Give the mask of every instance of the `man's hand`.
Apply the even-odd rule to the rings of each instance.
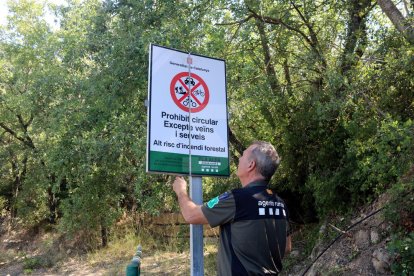
[[[173,189],[177,196],[181,211],[185,221],[191,224],[207,224],[208,222],[206,218],[202,212],[201,207],[203,205],[198,205],[193,202],[189,197],[187,193],[187,183],[183,177],[177,176],[173,184]]]
[[[177,195],[179,197],[183,195],[187,195],[187,183],[183,177],[178,176],[175,179],[174,183],[173,181],[173,189],[174,191]]]
[[[289,254],[292,250],[292,242],[291,235],[289,235],[288,237],[287,235],[286,243],[285,254]]]

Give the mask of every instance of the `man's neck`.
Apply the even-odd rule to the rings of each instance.
[[[240,180],[242,187],[244,187],[251,183],[255,181],[258,181],[265,180],[263,176],[259,175],[252,175],[252,176],[244,178],[245,179],[240,179]]]

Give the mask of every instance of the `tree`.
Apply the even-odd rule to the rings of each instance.
[[[44,6],[30,1],[22,1],[17,3],[11,1],[9,21],[9,26],[2,32],[1,58],[3,65],[1,71],[1,92],[0,104],[1,108],[0,127],[2,131],[4,145],[1,149],[9,152],[9,162],[14,179],[11,192],[8,198],[9,206],[12,210],[12,215],[16,215],[20,210],[16,206],[30,207],[32,202],[39,201],[32,206],[47,204],[38,193],[42,194],[40,185],[32,186],[30,179],[36,178],[40,179],[44,178],[44,183],[51,185],[50,173],[43,157],[45,153],[43,148],[47,140],[44,126],[47,125],[54,94],[59,88],[60,73],[59,62],[55,55],[56,38],[52,33],[49,26],[43,18]],[[31,214],[33,220],[42,219],[45,214],[41,213],[38,216]],[[25,190],[33,190],[32,194],[27,194]],[[34,196],[39,196],[37,200]]]
[[[407,15],[405,18],[396,6],[391,0],[377,0],[378,3],[382,10],[387,16],[391,21],[396,28],[406,39],[411,45],[414,45],[414,27],[413,22],[412,15]]]

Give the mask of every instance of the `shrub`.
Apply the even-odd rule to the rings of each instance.
[[[395,260],[391,266],[391,269],[394,275],[410,275],[414,270],[414,233],[410,233],[407,237],[402,237],[398,235],[392,237],[392,239],[388,245],[388,250],[395,256]]]

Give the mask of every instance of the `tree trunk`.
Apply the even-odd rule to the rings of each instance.
[[[26,155],[23,159],[20,167],[18,163],[18,159],[17,158],[11,150],[9,150],[12,168],[12,172],[14,179],[13,183],[12,188],[11,196],[9,200],[10,210],[11,217],[14,218],[17,216],[17,210],[15,204],[16,201],[20,191],[21,187],[26,175],[27,169],[27,164],[28,158]]]
[[[102,247],[106,247],[108,243],[108,230],[106,226],[105,227],[103,222],[101,222],[101,235]]]
[[[256,19],[256,25],[258,29],[260,36],[261,43],[264,57],[264,62],[266,73],[268,83],[270,87],[271,92],[269,96],[274,99],[273,95],[277,95],[280,91],[280,86],[277,79],[275,70],[271,61],[271,57],[270,53],[269,42],[265,32],[264,25],[263,21]],[[276,127],[275,123],[273,119],[273,116],[269,109],[269,101],[262,104],[261,111],[266,120],[272,128]]]
[[[52,189],[52,185],[49,185],[48,189],[47,187],[48,199],[49,217],[49,223],[54,224],[56,223],[57,215],[57,199],[55,194]]]
[[[403,34],[403,35],[406,39],[411,45],[414,45],[414,28],[413,24],[408,21],[402,14],[391,0],[377,0],[378,3],[382,10],[387,16],[391,21],[398,31]]]
[[[354,67],[363,54],[365,50],[367,37],[366,26],[366,21],[365,19],[369,9],[371,6],[371,0],[360,1],[358,0],[352,0],[350,4],[349,13],[349,19],[347,25],[347,34],[343,53],[340,62],[341,65],[340,70],[343,75],[347,75],[348,71]]]
[[[12,189],[12,193],[10,201],[10,213],[12,218],[16,218],[17,214],[17,210],[15,205],[14,203],[16,202],[17,198],[20,188],[21,184],[21,179],[18,170],[18,166],[16,161],[14,160],[11,161],[12,167],[12,171],[14,180],[13,182]]]
[[[287,58],[285,58],[283,64],[284,73],[286,82],[286,84],[287,93],[290,97],[292,94],[292,83],[290,73],[290,69],[289,67]]]
[[[231,130],[229,126],[228,128],[229,140],[230,142],[233,146],[236,151],[241,155],[242,155],[245,148],[238,138],[237,138],[232,130]]]
[[[273,93],[277,93],[280,92],[280,86],[278,82],[275,70],[273,65],[271,61],[271,57],[268,38],[267,38],[264,27],[264,23],[256,18],[256,25],[259,31],[262,48],[264,57],[264,63],[268,81],[269,85],[272,90]]]

